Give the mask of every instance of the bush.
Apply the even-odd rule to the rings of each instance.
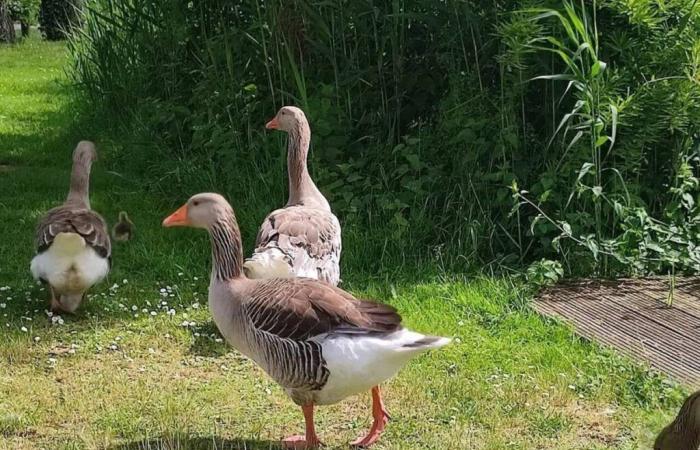
[[[39,15],[40,30],[45,38],[49,40],[60,40],[65,38],[70,33],[72,29],[80,24],[81,16],[82,0],[41,0]]]
[[[561,260],[568,273],[640,273],[629,261],[644,240],[631,239],[631,211],[640,208],[653,220],[663,221],[685,195],[698,200],[698,190],[688,189],[681,196],[670,191],[682,167],[697,168],[684,162],[695,152],[700,114],[700,11],[690,2],[675,0],[658,9],[653,2],[600,1],[584,10],[567,2],[532,0],[449,2],[410,0],[398,3],[271,1],[100,0],[88,7],[85,33],[71,42],[75,76],[98,106],[109,108],[109,116],[133,118],[159,141],[161,152],[150,156],[152,164],[187,186],[215,186],[244,203],[253,216],[250,234],[265,211],[284,201],[282,142],[265,135],[261,125],[284,103],[298,104],[308,113],[314,134],[311,163],[315,178],[342,220],[346,235],[362,237],[344,247],[372,270],[390,259],[393,263],[431,258],[456,269],[478,263],[521,265],[544,258]],[[641,271],[665,271],[671,266],[644,260]]]

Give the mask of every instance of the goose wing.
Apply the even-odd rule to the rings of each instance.
[[[271,245],[278,248],[288,254],[292,254],[299,248],[303,249],[308,256],[317,261],[320,265],[329,260],[338,259],[341,251],[341,232],[340,225],[336,217],[330,212],[319,209],[295,206],[276,210],[269,214],[264,221],[259,230],[256,241],[256,252],[263,250]]]
[[[401,328],[401,318],[393,306],[359,299],[346,292],[327,283],[305,278],[261,280],[243,304],[244,310],[256,331],[260,331],[278,338],[302,341],[327,333],[359,334],[392,332]]]
[[[111,244],[106,224],[103,218],[94,211],[83,208],[77,209],[63,206],[52,209],[42,218],[38,225],[36,235],[36,244],[37,252],[41,253],[51,246],[56,236],[60,233],[76,233],[82,237],[102,258],[111,258]]]

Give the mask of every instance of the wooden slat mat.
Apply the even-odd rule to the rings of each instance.
[[[670,286],[669,278],[665,278],[623,279],[614,281],[584,280],[566,282],[545,290],[534,302],[534,307],[540,314],[561,319],[572,324],[578,334],[585,338],[614,348],[638,361],[645,363],[692,388],[700,387],[700,277],[677,278],[672,308],[666,305]]]

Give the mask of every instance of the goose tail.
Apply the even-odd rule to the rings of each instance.
[[[422,337],[412,342],[409,342],[401,346],[406,349],[418,349],[425,350],[436,349],[448,345],[452,340],[449,338],[437,336],[422,336]]]

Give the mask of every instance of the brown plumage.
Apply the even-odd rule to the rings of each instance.
[[[654,450],[697,450],[700,446],[700,390],[691,395],[686,399],[674,421],[663,429],[657,438],[654,444]]]
[[[50,247],[59,233],[75,233],[81,236],[86,242],[91,247],[103,258],[111,259],[111,244],[104,219],[97,213],[89,209],[79,207],[69,204],[65,204],[48,211],[38,224],[36,235],[36,247],[39,254]]]
[[[333,286],[305,278],[294,279],[270,279],[256,283],[255,288],[246,299],[243,307],[251,319],[253,326],[259,330],[285,339],[304,340],[326,333],[386,333],[395,331],[400,327],[401,318],[394,308],[389,305],[358,299],[347,292]]]
[[[114,240],[121,241],[127,241],[132,239],[134,234],[134,225],[124,210],[119,213],[119,218],[117,223],[113,226],[112,231],[112,236]]]

